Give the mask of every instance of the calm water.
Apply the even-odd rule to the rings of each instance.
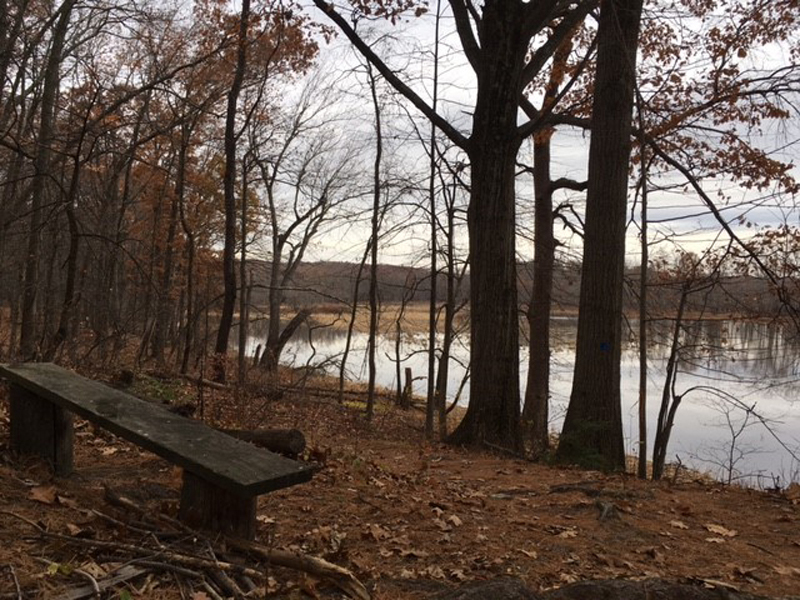
[[[782,327],[763,323],[724,321],[700,321],[691,324],[683,338],[676,392],[685,396],[678,410],[667,461],[676,461],[676,454],[684,464],[711,472],[725,480],[732,461],[734,478],[752,485],[771,486],[779,475],[783,486],[789,480],[800,480],[800,465],[794,456],[800,456],[800,342]],[[558,318],[553,320],[552,331],[554,349],[551,360],[551,430],[560,430],[571,387],[577,321],[571,318]],[[326,364],[329,372],[336,373],[345,341],[344,332],[319,330],[298,333],[285,350],[283,362],[297,366]],[[629,453],[635,453],[638,436],[638,349],[635,342],[637,323],[630,322],[630,340],[623,351],[622,373],[623,423]],[[650,453],[664,380],[671,325],[668,321],[652,324],[649,334],[648,416],[650,424]],[[427,388],[427,340],[425,335],[403,336],[401,343],[401,366],[413,369],[415,394],[424,396]],[[395,341],[393,337],[380,337],[377,360],[377,378],[380,385],[395,390]],[[348,376],[354,380],[367,380],[366,334],[355,334],[348,363]],[[469,354],[466,336],[454,344],[453,354],[455,359],[450,368],[449,397],[453,399],[463,379]],[[521,380],[524,386],[527,370],[527,349],[523,347],[520,354]],[[737,407],[737,403],[750,407],[768,422],[772,433],[754,416]],[[467,380],[459,403],[466,404],[470,387]],[[251,340],[253,347],[264,340]]]

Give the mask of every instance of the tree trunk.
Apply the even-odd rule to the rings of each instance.
[[[232,327],[236,296],[236,277],[234,259],[236,244],[236,207],[235,188],[236,158],[236,108],[243,81],[246,64],[247,34],[250,9],[250,0],[242,0],[238,41],[237,61],[232,85],[228,95],[225,136],[225,162],[224,185],[225,221],[225,240],[223,252],[223,272],[224,286],[223,305],[215,348],[214,379],[223,383],[226,378],[225,365],[230,333]]]
[[[456,187],[454,182],[450,204],[447,208],[447,263],[446,298],[442,346],[436,383],[436,399],[439,427],[439,439],[444,439],[447,434],[446,404],[447,400],[449,371],[450,354],[454,333],[454,321],[456,309],[455,300],[456,283],[455,264],[455,241],[454,220]]]
[[[437,404],[435,375],[436,371],[437,295],[438,272],[437,263],[437,230],[435,185],[436,167],[436,126],[431,122],[430,136],[429,187],[428,192],[429,196],[430,254],[430,288],[429,311],[428,368],[425,433],[427,439],[432,440],[434,435],[434,419]],[[435,19],[435,30],[433,60],[432,100],[431,107],[433,111],[437,111],[438,93],[439,53],[439,38],[441,14],[441,0],[437,0]]]
[[[41,114],[37,142],[38,149],[34,161],[34,172],[31,193],[30,224],[23,294],[20,336],[20,352],[23,359],[30,359],[36,354],[36,308],[39,284],[39,266],[40,240],[42,221],[42,206],[46,185],[50,175],[50,159],[52,148],[57,95],[60,81],[59,72],[63,50],[72,10],[77,0],[66,0],[59,9],[60,14],[55,26],[44,79],[41,103]]]
[[[351,308],[344,348],[339,370],[339,392],[338,401],[341,405],[344,401],[344,383],[346,367],[347,362],[352,342],[352,337],[357,313],[359,289],[365,264],[371,249],[371,239],[367,244],[356,274],[356,279],[354,283],[353,300]]]
[[[241,239],[239,279],[241,283],[239,311],[238,346],[238,385],[244,385],[246,377],[246,348],[249,326],[247,312],[248,293],[246,293],[247,279],[246,275],[247,261],[246,255],[247,251],[247,229],[248,225],[247,214],[248,168],[248,164],[244,164],[242,171],[243,182],[242,187],[241,226],[240,233]]]
[[[383,147],[382,139],[381,114],[377,93],[376,82],[371,65],[367,62],[367,69],[375,116],[376,150],[373,171],[373,201],[371,227],[370,284],[369,288],[370,324],[368,339],[368,364],[369,368],[368,391],[366,410],[367,422],[371,421],[374,413],[376,378],[376,349],[378,318],[378,249],[379,223],[381,200],[381,162]]]
[[[572,393],[557,453],[559,460],[602,469],[625,469],[625,458],[621,416],[620,380],[621,328],[628,172],[631,147],[630,138],[639,26],[643,0],[602,0],[598,31],[598,55],[592,118],[584,247],[575,368]]]
[[[261,361],[261,365],[269,372],[276,370],[279,362],[279,352],[278,348],[280,336],[281,310],[283,291],[280,284],[281,278],[280,272],[283,267],[282,259],[283,247],[283,236],[276,233],[277,229],[273,228],[273,255],[270,267],[270,275],[268,295],[268,308],[269,314],[267,339]]]
[[[521,139],[516,135],[517,109],[528,37],[522,33],[523,24],[517,11],[504,3],[494,3],[484,6],[483,57],[478,73],[478,95],[468,153],[470,159],[472,185],[468,217],[471,262],[470,281],[471,316],[470,333],[472,376],[469,407],[462,421],[449,438],[452,443],[474,445],[487,443],[518,451],[520,447],[519,422],[520,418],[519,365],[515,231],[515,163]]]
[[[167,234],[164,250],[164,259],[161,286],[158,294],[152,345],[152,353],[158,364],[163,366],[165,361],[165,350],[167,342],[167,335],[172,315],[172,300],[171,296],[174,248],[179,216],[179,209],[183,201],[185,181],[188,139],[183,138],[179,150],[175,188],[171,203]]]
[[[534,239],[535,246],[532,295],[526,315],[529,324],[530,338],[529,364],[525,400],[522,418],[525,436],[530,442],[532,455],[537,458],[549,450],[549,430],[550,325],[552,284],[555,258],[555,242],[553,230],[552,185],[550,174],[550,163],[551,131],[539,135],[534,142],[534,192],[535,196]]]

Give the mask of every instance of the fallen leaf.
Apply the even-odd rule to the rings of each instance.
[[[417,558],[415,559],[425,558],[429,556],[428,552],[422,550],[411,548],[413,549],[404,549],[400,550],[400,556],[407,558]]]
[[[674,520],[670,521],[670,526],[677,529],[688,530],[689,528],[686,524],[679,520]]]
[[[800,484],[795,482],[788,486],[783,492],[784,496],[794,504],[800,503]]]
[[[572,527],[574,528],[568,528],[557,535],[557,537],[562,538],[572,538],[577,537],[578,533],[576,528]]]
[[[443,531],[448,531],[452,530],[452,528],[448,523],[441,519],[437,518],[436,517],[433,521],[436,526]]]
[[[381,541],[390,538],[391,534],[388,530],[383,528],[376,524],[370,524],[367,526],[368,532],[368,537],[372,537],[376,541]]]
[[[800,568],[796,567],[782,566],[774,566],[773,569],[779,574],[785,576],[795,576],[800,577]]]
[[[705,538],[705,542],[720,544],[725,542],[725,539],[720,537],[711,537],[709,538]]]
[[[56,501],[57,493],[55,486],[39,486],[31,489],[29,495],[29,499],[46,504],[52,504]]]
[[[107,575],[107,571],[102,567],[92,560],[80,566],[80,570],[85,572],[97,579],[101,579]]]
[[[115,454],[118,452],[118,448],[113,446],[109,446],[102,449],[101,454],[104,456],[110,456]]]
[[[82,533],[82,529],[76,525],[72,523],[67,523],[66,526],[67,529],[72,536],[77,536]]]
[[[456,527],[459,527],[463,525],[463,522],[458,516],[454,515],[449,515],[451,516],[447,517],[446,521]]]
[[[730,530],[722,526],[714,524],[704,524],[705,529],[712,533],[725,537],[734,537],[739,533],[735,530]]]
[[[530,558],[534,559],[538,558],[538,553],[535,551],[530,551],[522,549],[520,551],[526,556]]]
[[[69,508],[73,508],[78,509],[78,504],[74,499],[61,495],[56,495],[56,499],[59,504]]]
[[[191,596],[191,600],[211,600],[210,598],[205,592],[201,591],[196,591],[198,592],[194,592]]]

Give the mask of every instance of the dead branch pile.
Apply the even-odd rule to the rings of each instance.
[[[146,598],[147,592],[164,585],[177,587],[184,598],[204,597],[199,592],[212,599],[263,597],[277,584],[273,574],[276,567],[292,569],[336,587],[349,597],[358,600],[370,600],[370,594],[350,571],[320,558],[282,550],[258,543],[227,537],[209,537],[164,514],[148,510],[107,487],[105,496],[108,503],[120,509],[124,517],[117,517],[98,511],[92,511],[99,517],[113,524],[124,534],[112,539],[100,539],[95,532],[76,531],[74,535],[50,532],[41,525],[15,513],[5,512],[31,526],[32,534],[48,549],[66,548],[72,554],[80,553],[91,558],[90,567],[77,568],[46,558],[46,551],[40,559],[50,571],[71,575],[70,580],[80,582],[58,591],[58,597],[67,600],[105,597],[106,593],[125,583]],[[0,594],[0,600],[41,597],[43,590],[25,590],[17,587],[13,593]]]

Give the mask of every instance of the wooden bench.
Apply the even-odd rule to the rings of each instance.
[[[0,375],[10,382],[11,447],[18,452],[42,456],[51,462],[57,475],[66,476],[73,471],[73,413],[98,425],[183,468],[183,481],[180,502],[179,517],[189,525],[252,539],[255,534],[257,495],[309,481],[314,471],[312,466],[283,457],[234,438],[197,421],[174,414],[158,404],[142,400],[49,363],[26,363],[14,365],[0,365]]]

